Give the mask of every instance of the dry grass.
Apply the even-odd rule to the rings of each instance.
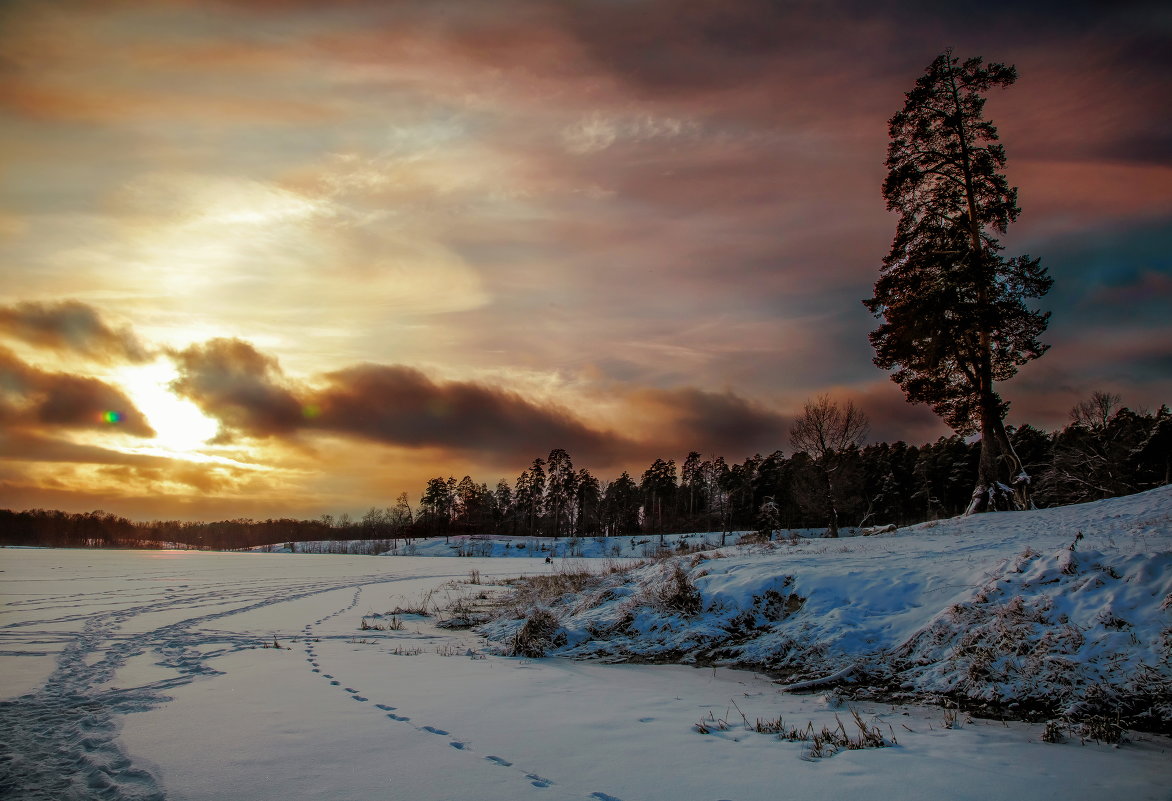
[[[620,560],[604,559],[596,570],[589,566],[579,563],[566,565],[558,571],[505,580],[514,590],[502,600],[502,605],[518,617],[526,616],[530,610],[555,604],[571,596],[587,593],[594,593],[601,597],[605,588],[613,584],[613,577],[623,575],[648,563],[641,560]]]
[[[392,613],[382,614],[373,613],[365,616],[361,619],[360,630],[365,631],[375,630],[376,631],[399,631],[404,629],[404,623],[398,616]],[[377,622],[368,622],[368,618],[372,619]]]
[[[674,561],[662,581],[649,585],[638,598],[637,602],[668,612],[689,616],[699,613],[702,609],[703,603],[702,596],[679,561]]]
[[[400,615],[414,615],[428,617],[432,615],[434,610],[432,600],[435,590],[429,588],[421,597],[418,601],[410,602],[405,606],[397,606],[387,614]]]
[[[1080,721],[1073,731],[1084,743],[1089,740],[1113,744],[1118,744],[1125,741],[1125,729],[1118,716],[1096,715],[1091,715]]]
[[[820,730],[816,730],[812,721],[802,728],[789,725],[781,717],[765,720],[758,718],[752,724],[734,701],[731,706],[736,708],[742,717],[744,729],[759,733],[773,735],[780,741],[806,743],[807,747],[803,759],[817,759],[830,757],[842,750],[858,750],[870,748],[882,748],[898,744],[892,732],[890,737],[883,736],[877,725],[867,724],[856,709],[849,709],[855,733],[851,734],[839,716],[835,715],[836,727],[823,726]],[[726,709],[726,716],[718,719],[712,712],[693,726],[694,730],[703,734],[731,729]]]
[[[1059,744],[1065,742],[1066,738],[1065,733],[1065,729],[1058,721],[1048,721],[1045,725],[1041,736],[1041,740],[1046,743]]]
[[[549,650],[564,644],[565,634],[559,631],[558,619],[548,610],[536,607],[529,616],[510,644],[507,655],[531,658],[543,658]]]

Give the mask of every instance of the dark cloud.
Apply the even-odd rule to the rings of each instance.
[[[735,454],[744,456],[785,447],[791,418],[730,392],[711,392],[693,388],[631,390],[622,396],[623,429],[638,432],[636,437],[592,427],[562,408],[526,398],[519,393],[471,381],[436,381],[418,369],[397,365],[361,364],[325,374],[310,384],[294,384],[285,379],[276,360],[241,340],[217,340],[174,354],[182,375],[172,387],[222,422],[227,436],[238,433],[258,437],[293,437],[308,432],[327,432],[365,441],[411,448],[427,448],[489,459],[497,465],[516,466],[556,448],[564,448],[582,463],[602,468],[695,449],[711,455]]]
[[[533,402],[513,392],[472,382],[436,382],[412,367],[365,364],[325,374],[322,387],[297,386],[286,380],[276,360],[241,340],[217,339],[173,354],[181,375],[171,387],[222,423],[225,437],[237,433],[255,437],[290,436],[306,430],[326,431],[370,441],[416,448],[428,447],[454,451],[492,453],[504,459],[523,457],[561,447],[606,462],[623,441],[592,429],[562,409]]]
[[[312,397],[321,414],[312,420],[315,427],[388,443],[418,447],[429,446],[461,451],[491,452],[506,457],[530,457],[560,447],[591,461],[610,462],[615,452],[630,446],[619,437],[590,428],[563,409],[533,402],[513,392],[468,381],[436,382],[414,368],[366,364],[327,374],[329,386]]]
[[[172,354],[180,375],[172,384],[172,389],[178,394],[190,399],[207,414],[218,419],[224,428],[223,435],[239,432],[256,437],[292,434],[304,423],[303,406],[287,386],[276,359],[258,351],[249,343],[235,339],[214,339],[202,345],[194,345]]]
[[[114,328],[107,324],[93,307],[77,301],[65,301],[53,304],[27,302],[0,308],[0,335],[39,347],[65,353],[75,353],[103,363],[123,362],[142,363],[153,356],[128,327]]]
[[[44,371],[23,362],[8,350],[0,349],[0,422],[6,431],[31,429],[38,430],[60,428],[122,431],[140,437],[151,437],[155,434],[143,415],[120,390],[94,378]]]
[[[793,418],[729,392],[712,392],[690,387],[663,390],[653,389],[634,391],[626,398],[637,425],[649,429],[650,441],[642,450],[643,456],[654,457],[698,451],[707,456],[722,456],[738,460],[757,453],[767,453],[788,447],[788,434]]]

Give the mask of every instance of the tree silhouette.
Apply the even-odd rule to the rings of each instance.
[[[1007,161],[993,124],[983,118],[984,96],[991,88],[1009,86],[1017,79],[1014,67],[971,58],[962,63],[948,51],[936,58],[906,97],[904,108],[891,118],[886,180],[882,188],[888,209],[900,214],[892,247],[870,299],[863,303],[884,322],[869,336],[876,352],[875,364],[891,373],[911,402],[927,403],[959,434],[981,433],[981,459],[969,512],[1029,507],[1029,480],[1003,426],[1008,406],[994,386],[1013,376],[1019,367],[1048,349],[1038,341],[1050,314],[1029,310],[1024,301],[1044,295],[1053,282],[1037,259],[1022,256],[1006,259],[993,232],[1002,233],[1018,217],[1017,194],[1000,171]]]

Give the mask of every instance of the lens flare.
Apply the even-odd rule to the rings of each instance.
[[[106,423],[112,425],[119,423],[122,419],[122,415],[120,412],[112,410],[108,410],[102,413],[102,420]]]

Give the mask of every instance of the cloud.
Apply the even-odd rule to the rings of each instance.
[[[196,403],[205,413],[221,421],[224,439],[237,433],[255,437],[293,437],[304,431],[328,432],[362,440],[415,448],[436,448],[460,452],[491,453],[502,459],[521,458],[562,446],[595,459],[610,460],[612,452],[623,447],[623,439],[593,429],[560,408],[531,401],[514,392],[469,381],[436,382],[417,369],[403,366],[363,364],[328,373],[311,386],[287,380],[275,358],[238,339],[216,339],[172,354],[180,373],[171,389]]]
[[[730,392],[712,392],[692,387],[670,389],[640,389],[630,392],[624,400],[633,426],[640,430],[648,444],[642,449],[645,457],[656,458],[682,455],[694,449],[706,456],[723,456],[736,460],[761,452],[769,452],[787,447],[791,418],[776,411]]]
[[[682,455],[692,450],[738,458],[787,446],[791,417],[729,391],[713,392],[692,387],[616,389],[611,429],[599,427],[561,407],[501,387],[472,381],[439,381],[412,366],[357,364],[298,383],[286,378],[275,358],[240,340],[215,340],[174,354],[181,376],[172,387],[222,423],[224,440],[236,435],[296,439],[312,433],[329,433],[364,442],[414,449],[430,449],[513,468],[558,447],[566,449],[579,461],[599,469],[637,464],[653,457]]]
[[[69,429],[116,430],[140,437],[152,437],[155,433],[139,410],[120,390],[95,378],[43,371],[20,360],[11,352],[0,348],[0,421],[6,430],[28,429],[39,430],[60,428]]]
[[[192,400],[205,413],[220,420],[223,427],[222,437],[228,438],[233,431],[260,438],[292,434],[303,424],[304,418],[301,404],[290,389],[284,386],[284,377],[276,359],[258,351],[249,343],[236,339],[214,339],[202,345],[193,345],[184,350],[172,353],[180,375],[172,384],[173,391]]]
[[[788,452],[793,414],[730,391],[712,391],[691,386],[648,388],[625,382],[587,380],[581,418],[562,407],[502,387],[473,381],[441,381],[411,366],[358,364],[296,382],[285,376],[276,359],[242,340],[213,340],[172,355],[181,373],[172,388],[222,423],[222,441],[240,435],[304,443],[310,435],[332,434],[351,440],[468,461],[502,469],[515,469],[555,448],[564,448],[579,462],[597,470],[638,469],[652,458],[678,458],[690,451],[736,459],[780,449]],[[928,409],[907,404],[898,389],[886,381],[835,391],[838,399],[852,399],[871,416],[875,439],[927,442],[948,431]]]
[[[138,465],[148,467],[161,467],[170,464],[172,460],[159,456],[121,452],[94,445],[75,443],[20,431],[0,431],[0,459],[12,461],[122,465]]]
[[[609,460],[614,451],[625,446],[621,438],[593,429],[558,407],[536,403],[508,390],[467,381],[436,382],[418,370],[409,367],[364,364],[328,374],[329,387],[313,396],[322,413],[312,421],[316,427],[385,442],[413,446],[436,446],[452,450],[488,452],[522,458],[561,447],[591,460]]]
[[[39,347],[63,353],[74,353],[102,363],[128,362],[141,363],[153,358],[153,354],[144,346],[129,328],[114,328],[105,322],[94,308],[81,302],[71,300],[58,303],[41,303],[27,302],[0,308],[0,335]]]

